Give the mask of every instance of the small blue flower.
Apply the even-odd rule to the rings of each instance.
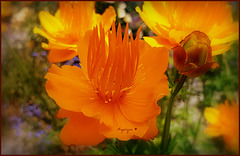
[[[13,116],[8,119],[12,124],[12,128],[15,129],[16,134],[17,136],[21,135],[21,133],[22,119],[20,117],[16,116]]]
[[[32,132],[28,132],[28,138],[31,138],[32,136]]]
[[[42,51],[41,54],[42,56],[46,56],[47,54],[47,52],[46,51]]]
[[[39,130],[33,135],[36,137],[41,137],[45,132],[43,130]]]
[[[32,52],[32,56],[34,57],[38,57],[39,55],[39,53],[37,52]]]

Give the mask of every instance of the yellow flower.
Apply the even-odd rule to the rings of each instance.
[[[226,100],[224,104],[220,104],[217,108],[212,108],[210,107],[205,109],[204,114],[206,120],[211,124],[205,129],[205,133],[211,136],[223,136],[226,144],[227,149],[238,153],[239,149],[239,105],[235,103],[233,101],[231,106]]]
[[[238,39],[239,30],[239,25],[237,22],[233,22],[231,6],[227,2],[221,1],[220,2],[214,1],[193,1],[195,2],[187,1],[168,1],[154,2],[148,1],[143,3],[142,12],[138,6],[135,10],[138,12],[142,19],[148,26],[157,36],[153,37],[144,37],[144,40],[152,46],[158,47],[163,45],[171,49],[176,46],[188,35],[194,31],[199,31],[207,34],[211,41],[212,55],[217,55],[225,52],[230,49],[232,42]]]
[[[44,11],[39,12],[39,19],[41,24],[45,31],[36,27],[34,29],[34,33],[37,33],[48,39],[48,44],[42,42],[42,47],[45,49],[50,50],[48,57],[48,60],[53,63],[65,61],[71,59],[77,55],[77,44],[80,39],[84,36],[87,31],[92,29],[93,27],[102,23],[106,32],[110,28],[111,24],[116,18],[116,14],[114,8],[111,6],[105,10],[105,11],[102,15],[95,13],[95,2],[93,1],[84,2],[83,0],[78,2],[59,2],[59,9],[54,16],[49,13],[50,12]]]
[[[62,130],[60,136],[61,140],[66,144],[82,144],[95,145],[107,138],[117,138],[121,140],[138,139],[149,140],[154,138],[158,133],[158,129],[156,123],[156,118],[159,114],[161,110],[156,101],[169,93],[167,77],[163,74],[167,68],[169,55],[166,48],[153,48],[143,41],[139,40],[140,29],[139,27],[135,41],[132,36],[129,43],[128,26],[127,24],[125,34],[122,41],[121,25],[119,24],[118,29],[116,34],[115,21],[112,26],[112,31],[108,33],[108,45],[105,41],[105,34],[103,29],[100,24],[100,34],[98,28],[94,28],[92,33],[86,34],[86,38],[78,44],[79,52],[79,56],[81,59],[81,68],[73,66],[63,66],[60,68],[53,64],[46,76],[47,79],[46,88],[48,95],[53,98],[60,107],[58,117],[69,117],[69,121]],[[89,45],[84,47],[87,49],[82,48],[82,45]]]

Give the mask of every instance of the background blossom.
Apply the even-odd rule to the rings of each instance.
[[[239,105],[234,102],[231,103],[231,106],[226,100],[224,104],[220,104],[217,108],[212,108],[210,107],[205,109],[204,114],[206,120],[211,124],[206,128],[205,133],[207,134],[214,137],[219,136],[223,136],[226,144],[227,148],[228,149],[236,153],[238,153],[239,149]]]
[[[207,34],[211,41],[211,44],[213,56],[223,53],[229,50],[232,43],[239,38],[238,22],[233,22],[232,15],[231,7],[227,1],[219,1],[221,2],[213,1],[193,1],[189,2],[179,1],[167,1],[155,2],[145,1],[142,10],[137,6],[136,10],[147,25],[157,36],[151,37],[144,37],[144,40],[147,41],[150,45],[159,47],[160,46],[167,46],[168,48],[172,48],[176,46],[188,35],[194,31],[198,30]]]
[[[45,31],[36,27],[34,29],[34,33],[38,33],[47,39],[49,43],[47,44],[43,42],[41,46],[45,49],[50,50],[48,57],[49,62],[59,62],[66,61],[73,58],[77,55],[76,51],[77,43],[85,34],[87,31],[92,29],[95,25],[103,24],[105,31],[106,31],[110,28],[112,21],[116,19],[116,14],[114,8],[110,6],[102,15],[95,13],[95,1],[90,1],[86,2],[80,1],[82,2],[59,2],[59,8],[53,17],[48,11],[41,11],[39,14],[39,19],[43,28],[45,29]]]

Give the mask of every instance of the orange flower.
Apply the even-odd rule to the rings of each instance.
[[[143,3],[142,11],[138,6],[136,9],[142,19],[148,26],[157,36],[153,37],[144,37],[144,40],[152,46],[158,47],[164,45],[170,49],[176,46],[188,35],[194,31],[199,31],[204,33],[208,36],[211,41],[212,53],[213,56],[223,53],[230,49],[231,43],[239,38],[239,25],[237,22],[233,22],[231,6],[229,5],[227,1],[219,1],[221,2],[213,1],[200,1],[196,2],[186,1],[168,1],[154,2],[148,1]]]
[[[197,77],[204,74],[212,67],[216,67],[218,64],[213,60],[212,55],[212,51],[210,45],[211,42],[206,34],[203,33],[198,31],[194,31],[194,32],[187,36],[180,44],[180,46],[177,46],[173,48],[173,58],[175,66],[179,72],[181,74],[185,75],[189,77]]]
[[[65,61],[71,59],[77,55],[77,45],[78,41],[82,38],[87,31],[92,29],[95,26],[100,24],[100,21],[103,25],[106,32],[110,28],[111,24],[116,18],[116,14],[114,8],[111,6],[105,10],[105,11],[102,15],[95,13],[95,1],[90,1],[86,2],[80,1],[82,2],[59,2],[59,9],[53,17],[49,12],[43,11],[40,12],[39,15],[40,22],[45,31],[41,29],[34,27],[34,33],[37,33],[48,39],[48,44],[42,42],[42,47],[45,49],[50,50],[48,57],[48,60],[53,63]]]
[[[207,134],[214,137],[219,136],[223,136],[226,144],[227,149],[228,149],[234,152],[238,153],[239,149],[239,105],[235,103],[233,101],[231,106],[226,100],[224,104],[220,104],[216,109],[214,108],[206,108],[204,112],[205,119],[211,124],[206,128],[205,133]]]
[[[69,121],[65,126],[61,132],[60,137],[65,144],[86,144],[95,145],[102,141],[105,137],[110,138],[116,138],[123,140],[135,139],[140,138],[146,140],[153,139],[158,133],[158,129],[156,123],[156,117],[160,112],[160,108],[157,104],[157,100],[169,93],[167,78],[164,73],[167,68],[169,54],[166,48],[153,48],[143,41],[139,40],[140,29],[138,30],[136,40],[131,36],[131,42],[129,42],[128,25],[127,26],[123,40],[122,41],[121,26],[119,23],[117,34],[116,36],[115,24],[113,23],[111,32],[108,32],[108,44],[105,40],[104,31],[100,24],[100,33],[98,33],[98,27],[94,28],[92,34],[84,36],[87,37],[78,44],[79,56],[81,59],[81,65],[82,69],[74,66],[62,66],[62,69],[53,64],[45,78],[49,79],[46,84],[47,93],[52,97],[61,108],[57,117],[69,117]],[[87,44],[89,48],[84,49],[82,46]]]

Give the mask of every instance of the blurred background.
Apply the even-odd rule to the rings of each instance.
[[[55,118],[57,112],[59,108],[51,98],[47,94],[45,90],[45,76],[51,64],[46,59],[48,52],[41,48],[41,42],[47,42],[47,40],[39,35],[33,34],[33,30],[34,26],[41,27],[38,17],[39,11],[44,10],[54,14],[58,8],[58,2],[54,1],[50,2],[45,1],[39,2],[1,1],[1,154],[156,154],[159,149],[161,138],[163,124],[169,97],[162,98],[159,102],[163,112],[158,116],[158,125],[160,132],[158,137],[152,141],[131,140],[127,141],[121,141],[114,139],[107,139],[97,146],[65,146],[59,138],[59,134],[67,119],[59,119]],[[200,77],[188,80],[174,104],[171,129],[172,140],[171,140],[169,153],[174,154],[230,154],[224,148],[223,137],[213,138],[208,136],[204,133],[207,123],[203,115],[203,110],[207,107],[211,106],[215,107],[227,99],[232,99],[238,102],[239,94],[239,41],[236,41],[228,52],[213,58],[221,65],[215,70],[210,70],[204,75]],[[102,1],[98,1],[95,5],[97,13],[102,14],[107,7],[111,5],[115,8],[117,15],[116,22],[121,23],[124,29],[127,22],[134,35],[141,24],[142,26],[141,36],[153,36],[154,34],[143,22],[135,10],[135,6],[142,6],[143,2],[131,1],[126,2]],[[230,2],[233,12],[233,17],[236,22],[239,18],[239,2]],[[176,73],[171,56],[168,71],[170,79],[175,80]],[[77,65],[79,62],[78,57],[60,64]]]

